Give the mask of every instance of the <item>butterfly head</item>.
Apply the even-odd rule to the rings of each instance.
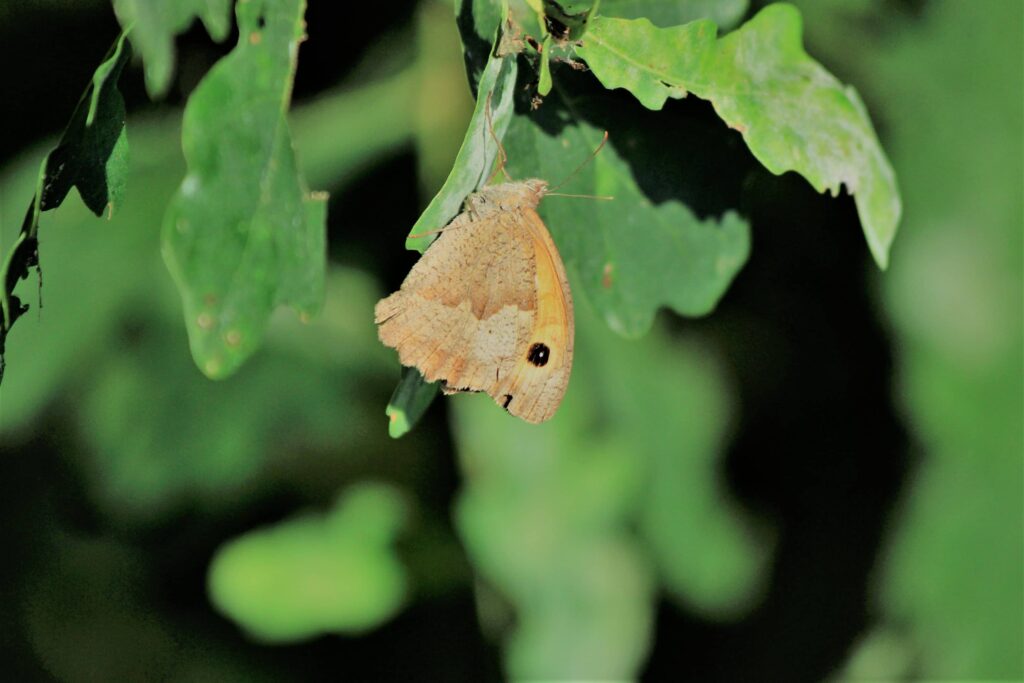
[[[548,183],[540,179],[529,179],[524,181],[503,183],[485,187],[467,198],[467,208],[478,213],[486,213],[494,211],[504,211],[520,209],[526,207],[535,208],[547,191]]]

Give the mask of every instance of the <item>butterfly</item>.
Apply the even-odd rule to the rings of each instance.
[[[574,323],[572,298],[562,259],[536,208],[549,189],[545,180],[531,179],[487,186],[465,198],[463,212],[450,222],[411,270],[398,291],[379,301],[374,310],[380,341],[398,351],[401,364],[415,368],[429,381],[441,381],[444,393],[485,392],[511,414],[535,424],[552,418],[566,393],[573,359]]]

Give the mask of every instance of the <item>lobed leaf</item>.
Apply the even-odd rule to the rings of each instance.
[[[658,308],[664,304],[685,315],[703,315],[712,309],[749,255],[748,224],[734,212],[701,219],[679,198],[680,188],[674,185],[681,148],[692,148],[693,139],[704,135],[698,124],[686,133],[691,139],[681,142],[673,121],[638,121],[645,113],[567,77],[561,87],[551,81],[552,92],[537,112],[524,99],[530,76],[518,70],[514,56],[498,56],[514,36],[499,33],[483,67],[477,69],[472,59],[480,55],[481,16],[497,20],[496,2],[466,0],[458,12],[470,77],[479,72],[477,105],[451,176],[410,232],[415,236],[438,229],[455,216],[467,195],[488,181],[498,150],[493,138],[501,138],[508,158],[506,174],[517,179],[536,177],[556,183],[568,178],[599,144],[602,129],[612,130],[612,143],[571,180],[571,191],[613,196],[615,201],[546,199],[538,209],[553,236],[569,272],[574,294],[593,303],[611,328],[626,336],[641,336],[650,326]],[[387,409],[393,437],[407,433],[430,404],[435,390],[413,374],[405,373]],[[407,240],[407,246],[423,251],[433,234]]]
[[[237,47],[211,70],[191,97],[185,111],[182,137],[188,172],[168,210],[163,231],[165,260],[182,294],[191,348],[197,364],[212,379],[231,374],[258,346],[269,315],[279,305],[292,305],[304,318],[317,312],[323,296],[325,261],[325,195],[310,195],[298,170],[286,116],[296,65],[298,46],[304,36],[304,0],[271,3],[252,0],[236,6],[240,37]]]
[[[603,130],[610,131],[610,143],[566,184],[565,191],[614,198],[610,200],[547,197],[538,209],[554,239],[569,272],[574,295],[594,305],[610,328],[626,336],[637,337],[648,330],[659,307],[666,305],[683,315],[698,316],[710,312],[749,255],[748,224],[732,211],[702,220],[677,197],[678,188],[672,187],[678,140],[666,127],[673,122],[632,118],[627,104],[592,96],[586,89],[574,88],[565,76],[538,111],[515,117],[505,138],[509,173],[516,178],[540,177],[556,185],[569,178],[599,145]]]
[[[174,317],[166,339],[173,345],[179,345],[180,298],[160,258],[160,221],[184,174],[180,137],[181,110],[132,119],[131,188],[99,235],[88,230],[94,218],[84,205],[69,201],[46,219],[46,315],[29,317],[8,340],[9,363],[1,389],[0,440],[29,427],[40,411],[77,379],[97,373],[113,380],[117,373],[104,363],[108,354],[129,365],[119,342],[124,319],[137,320],[142,313]],[[372,161],[409,142],[413,129],[411,86],[414,66],[400,73],[356,87],[344,86],[294,108],[295,144],[308,176],[316,185],[346,186]],[[385,373],[390,357],[367,326],[352,328],[366,333],[366,338],[337,337],[322,332],[322,327],[337,328],[339,319],[364,322],[380,292],[349,277],[339,282],[328,277],[325,311],[314,324],[289,326],[288,340],[315,338],[329,356],[358,356],[360,368]],[[145,416],[172,421],[183,408],[180,396],[202,397],[225,390],[216,400],[229,402],[258,390],[249,385],[248,372],[237,376],[238,389],[210,387],[189,358],[185,365],[156,361],[144,369],[160,373],[139,382],[175,383],[187,376],[192,384],[178,386],[166,395],[174,410],[145,410]],[[17,205],[36,188],[40,159],[49,149],[39,144],[22,159],[0,169],[0,217],[19,213],[25,207]],[[108,423],[115,428],[109,436],[120,452],[133,445],[116,430],[145,427],[142,418],[125,419],[127,408],[139,408],[128,390],[124,404],[111,407],[110,423],[90,422],[83,432],[87,437]],[[361,408],[355,403],[342,414],[334,407],[347,401],[334,379],[318,369],[313,375],[331,383],[332,404],[317,404],[331,415],[330,428],[343,431]],[[175,483],[181,479],[173,442],[158,433],[164,426],[153,424],[154,441],[162,448],[136,473],[151,476],[154,461],[171,452],[176,456],[159,462],[173,468]],[[131,488],[127,496],[150,515],[159,513],[152,501]],[[235,412],[215,411],[224,421],[223,430],[239,432]],[[305,382],[303,371],[281,369],[288,382]],[[103,470],[96,478],[105,484],[126,481]],[[94,449],[115,461],[120,454],[97,442]],[[202,436],[215,441],[218,428],[203,427]],[[279,386],[282,374],[265,377],[266,386]],[[272,319],[267,346],[275,346],[275,326]],[[121,497],[110,507],[126,511],[126,501]],[[282,309],[281,324],[297,321]],[[367,365],[367,354],[379,354],[374,364]],[[191,449],[197,459],[206,458],[206,453]],[[246,452],[252,466],[252,448],[242,445]],[[388,124],[386,135],[379,131],[382,120]],[[182,486],[195,492],[192,480]],[[306,384],[302,394],[308,398],[310,385]],[[288,412],[276,407],[278,417]]]
[[[682,98],[689,92],[710,101],[724,121],[742,134],[755,157],[772,173],[781,174],[792,169],[805,177],[817,191],[837,194],[843,183],[855,200],[868,244],[878,265],[884,269],[902,209],[894,172],[879,143],[864,106],[854,89],[844,85],[806,54],[802,46],[800,12],[786,3],[769,5],[738,30],[717,40],[715,24],[707,19],[669,28],[659,28],[645,19],[628,20],[597,16],[577,52],[606,88],[627,88],[649,109],[661,109],[668,98]]]
[[[151,96],[163,95],[169,86],[174,64],[174,36],[186,30],[197,16],[201,18],[209,34],[219,42],[227,37],[230,26],[230,16],[231,0],[113,0],[114,11],[125,30],[130,30],[132,42],[143,56],[146,85]]]
[[[566,192],[614,196],[613,201],[546,198],[539,207],[569,272],[573,292],[595,305],[611,328],[630,337],[646,332],[658,308],[664,304],[687,316],[709,313],[750,253],[747,223],[720,202],[701,205],[701,218],[691,209],[699,204],[685,186],[691,180],[679,171],[680,159],[694,153],[707,131],[699,121],[679,122],[668,117],[655,118],[597,87],[560,63],[552,91],[537,110],[528,102],[532,75],[520,69],[515,112],[503,141],[508,158],[507,173],[516,180],[535,177],[557,184],[568,178],[599,144],[604,129],[610,132],[610,143],[564,187]],[[464,45],[480,40],[477,22],[461,21]],[[475,0],[472,7],[493,10],[485,0]]]
[[[732,27],[741,20],[749,5],[749,0],[602,0],[599,9],[602,16],[624,18],[628,19],[645,18],[658,26],[666,27],[682,24],[700,19],[709,19],[721,27]]]

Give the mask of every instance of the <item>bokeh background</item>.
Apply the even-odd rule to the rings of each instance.
[[[214,384],[191,361],[178,297],[159,255],[163,209],[183,176],[179,123],[184,100],[203,74],[235,42],[213,43],[198,25],[180,38],[175,83],[166,101],[150,102],[137,64],[124,76],[133,164],[124,208],[112,221],[97,220],[74,198],[42,220],[42,301],[12,331],[0,401],[0,671],[4,680],[326,680],[370,678],[497,680],[506,677],[735,680],[1024,679],[1024,333],[1024,45],[1024,6],[1016,0],[801,0],[808,51],[862,94],[898,175],[906,209],[887,273],[872,265],[850,197],[821,197],[793,173],[777,178],[760,169],[722,123],[721,150],[744,180],[737,207],[752,221],[752,256],[713,315],[695,321],[663,313],[649,337],[627,341],[609,331],[577,296],[577,359],[569,392],[556,420],[539,427],[520,424],[479,395],[437,400],[412,434],[391,441],[383,411],[399,375],[395,354],[377,343],[371,314],[375,299],[398,286],[416,255],[402,250],[403,237],[450,168],[472,106],[449,2],[391,2],[371,20],[355,20],[346,4],[312,1],[291,118],[299,158],[312,187],[330,191],[328,293],[323,315],[308,326],[280,311],[260,352],[234,377]],[[0,78],[7,116],[0,140],[0,244],[6,254],[34,188],[34,172],[119,29],[107,0],[27,0],[0,4]],[[715,122],[710,106],[693,99],[668,103],[668,114]]]

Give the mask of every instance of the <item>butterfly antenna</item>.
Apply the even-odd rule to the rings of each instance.
[[[494,171],[488,179],[486,184],[490,185],[499,172],[503,174],[508,180],[512,180],[505,170],[505,166],[507,162],[507,154],[501,142],[496,135],[491,114],[491,103],[492,93],[488,92],[485,104],[485,116],[489,133],[496,145],[498,151],[497,162],[497,166]]]
[[[556,193],[547,192],[544,196],[552,196],[574,198],[582,198],[602,200],[614,200],[615,196],[599,195],[576,194]]]
[[[603,148],[607,142],[609,137],[608,131],[604,131],[603,139],[590,156],[585,160],[573,171],[568,176],[550,190],[555,190],[564,185],[586,167],[590,163],[592,162],[597,155]],[[551,194],[549,191],[547,194]]]

